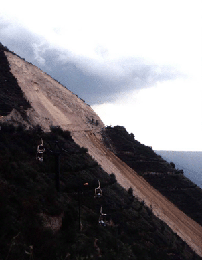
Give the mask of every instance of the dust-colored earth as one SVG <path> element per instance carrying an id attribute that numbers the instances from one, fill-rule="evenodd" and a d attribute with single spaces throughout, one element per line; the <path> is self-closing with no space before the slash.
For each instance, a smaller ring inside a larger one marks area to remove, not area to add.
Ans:
<path id="1" fill-rule="evenodd" d="M 69 130 L 76 143 L 83 147 L 87 147 L 89 153 L 99 164 L 106 172 L 115 174 L 118 182 L 126 189 L 132 186 L 135 196 L 144 201 L 147 206 L 151 207 L 155 215 L 165 222 L 199 255 L 202 256 L 202 227 L 181 211 L 156 190 L 152 187 L 140 176 L 105 147 L 100 134 L 104 125 L 101 120 L 91 107 L 86 104 L 74 94 L 49 76 L 36 67 L 31 64 L 26 62 L 17 56 L 9 52 L 5 52 L 7 56 L 10 65 L 11 71 L 17 79 L 18 83 L 22 90 L 26 99 L 30 102 L 32 108 L 27 110 L 28 120 L 30 125 L 40 124 L 44 130 L 48 131 L 51 125 L 60 126 L 65 130 Z M 15 111 L 11 111 L 12 117 L 20 117 Z"/>
<path id="2" fill-rule="evenodd" d="M 28 100 L 32 107 L 32 109 L 28 109 L 27 113 L 29 117 L 30 123 L 32 125 L 40 124 L 45 130 L 49 131 L 51 125 L 56 126 L 60 126 L 66 130 L 90 130 L 98 128 L 99 129 L 104 127 L 104 125 L 98 116 L 91 107 L 66 88 L 53 79 L 48 75 L 35 66 L 23 60 L 10 52 L 5 52 L 10 65 L 11 72 L 16 78 L 24 94 L 24 97 Z M 97 121 L 97 127 L 96 124 L 96 119 Z"/>

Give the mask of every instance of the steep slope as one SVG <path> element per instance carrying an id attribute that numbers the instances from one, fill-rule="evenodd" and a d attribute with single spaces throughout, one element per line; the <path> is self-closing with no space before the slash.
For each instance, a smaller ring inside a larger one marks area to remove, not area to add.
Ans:
<path id="1" fill-rule="evenodd" d="M 80 148 L 72 139 L 69 132 L 64 132 L 58 128 L 52 128 L 52 132 L 44 133 L 38 128 L 26 131 L 21 127 L 14 127 L 10 125 L 1 124 L 0 141 L 0 219 L 0 259 L 15 260 L 24 260 L 29 259 L 46 260 L 66 259 L 70 260 L 81 259 L 128 260 L 132 259 L 136 260 L 198 260 L 202 258 L 197 256 L 166 224 L 153 215 L 151 210 L 135 198 L 130 189 L 128 192 L 119 185 L 113 175 L 108 175 L 89 155 L 86 149 Z M 48 150 L 56 143 L 66 150 L 60 157 L 60 167 L 61 171 L 60 178 L 60 193 L 55 190 L 55 156 Z M 36 160 L 36 145 L 42 137 L 46 150 L 43 163 Z M 103 226 L 98 223 L 101 206 L 107 215 Z M 98 184 L 98 178 L 101 185 L 102 197 L 94 198 L 94 191 Z"/>
<path id="2" fill-rule="evenodd" d="M 0 95 L 0 116 L 6 116 L 14 109 L 20 112 L 31 107 L 29 103 L 25 98 L 21 89 L 18 84 L 16 79 L 10 70 L 10 66 L 6 56 L 5 54 L 6 48 L 4 47 L 0 44 L 0 84 L 1 88 Z"/>
<path id="3" fill-rule="evenodd" d="M 13 109 L 11 113 L 1 118 L 1 121 L 11 120 L 9 122 L 15 122 L 19 120 L 28 126 L 33 126 L 39 124 L 44 130 L 48 131 L 51 125 L 55 126 L 58 125 L 64 129 L 70 131 L 73 138 L 78 145 L 88 148 L 89 153 L 102 167 L 109 174 L 114 173 L 119 183 L 125 188 L 133 187 L 135 195 L 139 197 L 139 199 L 144 200 L 148 207 L 152 206 L 153 212 L 164 221 L 177 233 L 200 255 L 202 255 L 202 230 L 201 226 L 190 219 L 182 212 L 181 212 L 172 204 L 153 188 L 134 171 L 107 149 L 101 139 L 101 132 L 105 125 L 91 108 L 75 95 L 36 67 L 26 62 L 16 55 L 8 51 L 4 51 L 8 60 L 10 71 L 17 80 L 25 99 L 32 106 L 24 109 L 27 118 L 21 118 L 21 113 L 17 112 Z"/>
<path id="4" fill-rule="evenodd" d="M 151 148 L 141 144 L 132 136 L 128 133 L 124 127 L 117 126 L 113 127 L 107 126 L 104 137 L 106 145 L 108 143 L 110 138 L 110 143 L 114 150 L 116 155 L 123 161 L 140 175 L 156 189 L 186 214 L 201 225 L 202 225 L 202 190 L 195 184 L 185 177 L 182 170 L 175 169 L 174 163 L 169 163 L 164 160 L 151 149 Z"/>
<path id="5" fill-rule="evenodd" d="M 31 108 L 25 108 L 27 116 L 27 123 L 31 125 L 36 125 L 38 124 L 42 126 L 44 130 L 49 131 L 51 125 L 59 125 L 66 130 L 80 130 L 97 129 L 99 130 L 105 126 L 92 108 L 86 104 L 74 94 L 49 76 L 36 67 L 10 52 L 6 51 L 5 53 L 10 66 L 10 71 L 15 77 L 28 102 L 31 104 Z"/>
<path id="6" fill-rule="evenodd" d="M 168 200 L 165 197 L 146 182 L 143 177 L 140 176 L 126 164 L 118 158 L 115 154 L 105 147 L 105 145 L 92 133 L 88 131 L 86 140 L 84 142 L 84 138 L 80 138 L 80 145 L 84 146 L 88 148 L 89 152 L 93 157 L 102 167 L 106 172 L 116 174 L 117 180 L 123 187 L 127 189 L 131 186 L 134 191 L 134 194 L 140 199 L 144 201 L 147 206 L 152 208 L 153 213 L 157 216 L 162 220 L 166 222 L 173 230 L 176 233 L 190 246 L 202 257 L 202 227 L 177 208 L 177 207 Z"/>

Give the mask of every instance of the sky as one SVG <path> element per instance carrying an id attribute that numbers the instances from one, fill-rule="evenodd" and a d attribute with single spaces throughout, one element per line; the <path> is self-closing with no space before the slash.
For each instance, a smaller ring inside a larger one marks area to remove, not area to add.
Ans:
<path id="1" fill-rule="evenodd" d="M 106 125 L 123 125 L 129 133 L 134 133 L 136 139 L 146 145 L 151 146 L 155 150 L 194 151 L 202 151 L 202 44 L 202 0 L 196 0 L 137 0 L 106 0 L 76 0 L 72 1 L 64 0 L 51 1 L 43 0 L 28 1 L 20 0 L 8 0 L 1 3 L 0 16 L 0 42 L 23 58 L 42 69 L 92 106 L 95 111 Z"/>

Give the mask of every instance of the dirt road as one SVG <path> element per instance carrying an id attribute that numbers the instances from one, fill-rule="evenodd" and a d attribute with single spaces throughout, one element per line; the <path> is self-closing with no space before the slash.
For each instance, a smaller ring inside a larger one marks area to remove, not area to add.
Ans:
<path id="1" fill-rule="evenodd" d="M 105 147 L 101 140 L 98 139 L 95 134 L 91 132 L 87 132 L 84 134 L 80 133 L 74 134 L 74 138 L 76 142 L 83 146 L 87 147 L 89 152 L 106 172 L 115 174 L 118 182 L 127 189 L 132 186 L 135 195 L 141 200 L 143 200 L 148 207 L 152 206 L 153 213 L 166 223 L 176 233 L 199 255 L 202 256 L 202 226 L 201 226 L 190 218 L 169 201 L 160 193 L 156 190 L 140 176 L 133 170 L 127 165 L 123 162 L 113 153 Z"/>

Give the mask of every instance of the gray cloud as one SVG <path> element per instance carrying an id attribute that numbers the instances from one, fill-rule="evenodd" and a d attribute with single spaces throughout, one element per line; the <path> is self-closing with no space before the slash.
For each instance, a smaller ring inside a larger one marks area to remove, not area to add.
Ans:
<path id="1" fill-rule="evenodd" d="M 0 20 L 0 33 L 1 37 L 0 40 L 3 45 L 8 47 L 9 50 L 14 52 L 21 57 L 26 59 L 27 61 L 32 62 L 34 61 L 34 50 L 32 44 L 34 43 L 39 45 L 41 41 L 40 38 L 31 33 L 27 30 L 21 27 L 22 28 L 16 27 L 16 26 L 4 21 Z"/>
<path id="2" fill-rule="evenodd" d="M 162 66 L 147 64 L 144 60 L 132 58 L 122 60 L 118 60 L 105 67 L 104 63 L 99 67 L 93 60 L 75 57 L 66 51 L 52 48 L 39 37 L 22 28 L 15 28 L 14 26 L 4 23 L 0 20 L 1 41 L 3 45 L 6 45 L 9 49 L 28 61 L 39 67 L 87 102 L 87 103 L 91 105 L 106 102 L 112 102 L 116 97 L 122 93 L 137 89 L 149 87 L 159 81 L 172 80 L 181 75 L 171 67 Z M 98 51 L 102 51 L 104 57 L 105 53 L 104 50 L 100 49 Z"/>
<path id="3" fill-rule="evenodd" d="M 127 59 L 124 63 L 124 68 L 121 68 L 121 60 L 120 63 L 121 76 L 114 73 L 107 73 L 107 75 L 104 75 L 103 71 L 99 73 L 99 70 L 91 72 L 88 67 L 86 70 L 82 63 L 81 65 L 76 61 L 72 61 L 71 59 L 64 61 L 61 63 L 59 58 L 60 56 L 57 50 L 48 49 L 43 56 L 46 62 L 46 67 L 42 68 L 45 70 L 56 79 L 72 91 L 77 94 L 87 102 L 91 105 L 99 103 L 108 102 L 112 102 L 119 95 L 123 92 L 127 92 L 136 89 L 144 88 L 153 86 L 156 82 L 161 81 L 171 80 L 177 78 L 180 74 L 173 69 L 169 67 L 160 67 L 156 65 L 148 65 L 142 62 L 137 63 L 136 59 L 128 61 L 129 65 L 127 67 Z M 117 69 L 117 74 L 119 73 L 119 69 Z"/>

